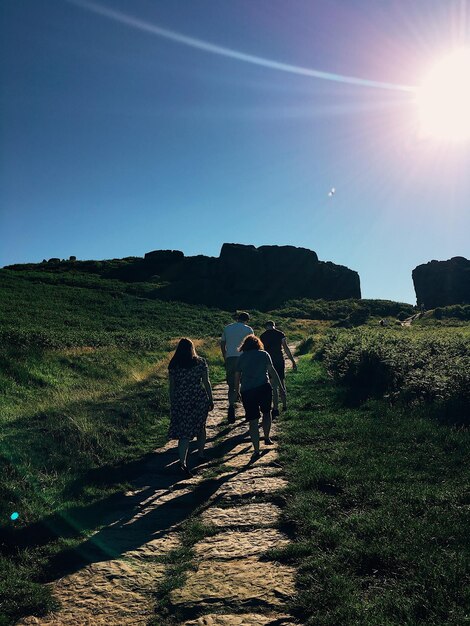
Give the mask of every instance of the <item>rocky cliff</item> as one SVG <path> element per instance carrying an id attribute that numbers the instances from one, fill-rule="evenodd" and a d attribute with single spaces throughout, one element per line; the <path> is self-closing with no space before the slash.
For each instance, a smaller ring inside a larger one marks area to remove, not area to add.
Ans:
<path id="1" fill-rule="evenodd" d="M 222 246 L 220 256 L 216 258 L 202 256 L 186 257 L 179 251 L 157 251 L 146 254 L 142 262 L 138 264 L 141 275 L 146 273 L 148 278 L 158 276 L 166 285 L 160 289 L 162 297 L 194 303 L 201 303 L 228 309 L 243 308 L 271 309 L 293 298 L 332 299 L 360 298 L 360 281 L 357 273 L 345 267 L 318 260 L 316 253 L 308 249 L 289 246 L 264 246 L 257 248 L 253 246 L 227 243 Z M 128 266 L 127 271 L 128 277 L 132 270 Z M 118 270 L 115 277 L 121 277 Z"/>
<path id="2" fill-rule="evenodd" d="M 268 310 L 279 306 L 288 300 L 302 298 L 336 300 L 361 297 L 359 274 L 346 267 L 329 262 L 319 261 L 316 253 L 308 249 L 291 246 L 255 246 L 225 243 L 219 257 L 194 256 L 186 257 L 181 251 L 169 250 L 158 250 L 149 252 L 143 257 L 131 257 L 106 261 L 54 261 L 36 265 L 24 265 L 10 266 L 11 269 L 28 269 L 39 268 L 49 271 L 62 271 L 66 270 L 96 273 L 104 277 L 130 282 L 154 282 L 156 287 L 154 297 L 219 307 L 226 309 L 257 308 L 261 310 Z"/>
<path id="3" fill-rule="evenodd" d="M 434 260 L 418 266 L 413 270 L 412 275 L 418 305 L 424 304 L 427 309 L 456 304 L 470 304 L 470 261 L 463 257 L 454 257 L 446 261 L 438 261 Z"/>

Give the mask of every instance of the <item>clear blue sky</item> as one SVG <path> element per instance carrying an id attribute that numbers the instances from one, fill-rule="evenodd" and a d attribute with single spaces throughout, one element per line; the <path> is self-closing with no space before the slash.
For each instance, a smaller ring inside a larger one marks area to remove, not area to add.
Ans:
<path id="1" fill-rule="evenodd" d="M 418 263 L 470 254 L 470 144 L 448 144 L 421 136 L 412 92 L 333 81 L 279 67 L 276 63 L 404 86 L 417 84 L 432 61 L 457 44 L 470 43 L 470 3 L 465 1 L 419 0 L 386 1 L 366 0 L 97 0 L 93 8 L 78 0 L 2 0 L 0 7 L 1 130 L 0 211 L 0 264 L 41 261 L 45 257 L 111 258 L 142 254 L 153 249 L 181 249 L 187 254 L 218 255 L 222 242 L 298 245 L 314 249 L 321 259 L 343 264 L 360 272 L 363 296 L 415 302 L 410 272 Z M 241 56 L 205 47 L 206 43 L 239 52 Z M 264 64 L 250 62 L 251 56 L 269 60 Z M 97 5 L 119 14 L 100 14 Z M 194 46 L 180 35 L 198 40 Z"/>

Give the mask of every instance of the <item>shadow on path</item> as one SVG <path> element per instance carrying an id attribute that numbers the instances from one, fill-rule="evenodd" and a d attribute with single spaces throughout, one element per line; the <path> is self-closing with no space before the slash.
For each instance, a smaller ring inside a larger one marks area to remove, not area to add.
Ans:
<path id="1" fill-rule="evenodd" d="M 74 507 L 60 511 L 14 533 L 6 543 L 11 548 L 43 545 L 58 538 L 77 538 L 82 532 L 97 530 L 92 536 L 77 547 L 60 552 L 50 560 L 44 580 L 48 582 L 73 573 L 92 563 L 114 559 L 172 531 L 176 525 L 184 521 L 199 507 L 208 501 L 222 485 L 244 469 L 243 467 L 219 478 L 207 479 L 195 484 L 181 477 L 176 459 L 176 449 L 172 448 L 149 455 L 138 461 L 119 468 L 119 475 L 122 481 L 126 469 L 135 476 L 138 469 L 140 474 L 132 483 L 132 491 L 126 495 L 123 491 L 86 506 Z M 211 439 L 217 443 L 206 450 L 207 462 L 221 461 L 226 454 L 246 440 L 246 434 L 239 434 L 224 438 L 231 429 L 224 429 Z"/>

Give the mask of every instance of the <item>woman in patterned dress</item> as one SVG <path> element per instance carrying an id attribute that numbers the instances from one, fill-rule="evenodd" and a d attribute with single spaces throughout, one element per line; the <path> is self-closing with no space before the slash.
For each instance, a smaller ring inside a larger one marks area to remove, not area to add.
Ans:
<path id="1" fill-rule="evenodd" d="M 181 469 L 186 476 L 193 476 L 187 465 L 187 456 L 190 441 L 197 436 L 199 458 L 204 458 L 204 450 L 206 438 L 206 423 L 208 412 L 214 408 L 211 384 L 208 375 L 208 369 L 206 361 L 197 355 L 192 340 L 182 337 L 168 366 L 169 371 L 171 416 L 169 435 L 169 439 L 178 439 L 178 450 Z"/>

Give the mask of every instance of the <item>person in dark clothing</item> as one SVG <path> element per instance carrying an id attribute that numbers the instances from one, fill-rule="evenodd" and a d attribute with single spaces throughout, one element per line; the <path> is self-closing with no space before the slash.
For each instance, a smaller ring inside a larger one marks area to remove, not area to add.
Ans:
<path id="1" fill-rule="evenodd" d="M 265 325 L 266 330 L 261 334 L 260 338 L 264 346 L 265 351 L 270 355 L 275 369 L 278 374 L 281 381 L 284 386 L 285 372 L 285 361 L 284 352 L 291 361 L 294 371 L 298 368 L 287 343 L 286 335 L 275 327 L 275 322 L 270 320 Z M 275 387 L 273 390 L 273 407 L 272 418 L 279 416 L 279 396 Z M 285 401 L 282 408 L 286 409 Z"/>
<path id="2" fill-rule="evenodd" d="M 193 342 L 187 338 L 182 338 L 179 342 L 174 354 L 169 363 L 169 384 L 171 411 L 171 417 L 168 438 L 178 440 L 178 450 L 181 470 L 185 476 L 193 476 L 187 465 L 187 458 L 190 441 L 197 436 L 199 459 L 204 458 L 204 450 L 206 439 L 206 423 L 208 412 L 213 410 L 214 405 L 211 385 L 208 374 L 208 367 L 206 361 L 197 355 Z"/>
<path id="3" fill-rule="evenodd" d="M 235 389 L 238 394 L 241 382 L 241 396 L 247 420 L 249 424 L 249 430 L 254 450 L 253 458 L 258 458 L 260 453 L 259 448 L 259 424 L 260 410 L 262 414 L 262 422 L 265 444 L 270 446 L 273 442 L 270 438 L 272 395 L 272 386 L 280 389 L 281 398 L 285 399 L 285 389 L 276 371 L 273 366 L 271 358 L 267 352 L 263 350 L 263 345 L 259 338 L 254 335 L 248 335 L 240 347 L 241 356 L 239 358 L 235 374 Z"/>

